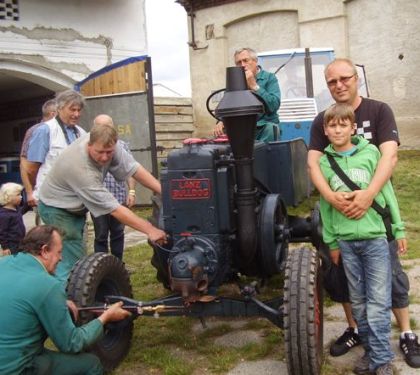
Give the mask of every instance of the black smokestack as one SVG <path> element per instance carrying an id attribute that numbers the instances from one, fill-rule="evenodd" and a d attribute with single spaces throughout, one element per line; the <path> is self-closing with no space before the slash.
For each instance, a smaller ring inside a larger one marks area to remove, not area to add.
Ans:
<path id="1" fill-rule="evenodd" d="M 248 265 L 254 260 L 257 246 L 256 229 L 257 225 L 256 204 L 256 190 L 254 186 L 253 161 L 253 153 L 257 116 L 265 111 L 263 105 L 249 89 L 248 91 L 244 70 L 240 67 L 228 67 L 226 74 L 226 91 L 215 112 L 216 116 L 222 120 L 228 136 L 235 162 L 237 189 L 235 200 L 238 212 L 237 216 L 238 240 L 240 255 L 239 259 L 244 267 Z"/>

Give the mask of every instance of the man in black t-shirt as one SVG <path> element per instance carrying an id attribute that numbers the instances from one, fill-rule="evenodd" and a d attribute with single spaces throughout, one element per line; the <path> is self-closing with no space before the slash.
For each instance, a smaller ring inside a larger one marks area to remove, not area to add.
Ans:
<path id="1" fill-rule="evenodd" d="M 368 140 L 379 148 L 382 143 L 393 141 L 399 146 L 398 131 L 393 113 L 390 107 L 385 103 L 367 98 L 359 97 L 360 101 L 358 106 L 355 110 L 355 115 L 357 127 L 357 134 Z M 309 149 L 322 152 L 329 143 L 328 138 L 324 135 L 323 123 L 324 111 L 317 115 L 313 122 L 311 130 L 311 135 Z M 393 144 L 389 145 L 393 148 Z"/>
<path id="2" fill-rule="evenodd" d="M 355 111 L 357 127 L 357 133 L 367 139 L 379 148 L 381 155 L 377 169 L 368 188 L 348 193 L 333 192 L 323 176 L 319 166 L 319 160 L 329 142 L 324 133 L 323 124 L 324 111 L 316 116 L 312 124 L 308 157 L 308 166 L 312 181 L 322 196 L 331 204 L 349 218 L 358 219 L 364 215 L 371 205 L 374 198 L 390 178 L 397 161 L 397 155 L 399 140 L 397 128 L 392 110 L 387 104 L 374 100 L 360 97 L 358 91 L 358 77 L 356 67 L 349 59 L 336 59 L 325 68 L 325 78 L 331 94 L 336 102 L 350 104 Z M 408 307 L 408 295 L 409 285 L 407 276 L 403 271 L 398 258 L 398 250 L 394 240 L 390 245 L 391 262 L 393 271 L 392 298 L 393 311 L 401 331 L 400 342 L 400 347 L 404 354 L 407 364 L 413 367 L 420 367 L 420 347 L 417 336 L 411 331 Z M 345 297 L 337 302 L 342 302 L 349 326 L 341 337 L 330 348 L 331 355 L 336 356 L 343 355 L 354 346 L 360 344 L 356 323 L 352 318 L 350 301 Z M 369 357 L 365 355 L 355 368 L 356 373 L 363 373 L 367 366 L 368 372 Z"/>

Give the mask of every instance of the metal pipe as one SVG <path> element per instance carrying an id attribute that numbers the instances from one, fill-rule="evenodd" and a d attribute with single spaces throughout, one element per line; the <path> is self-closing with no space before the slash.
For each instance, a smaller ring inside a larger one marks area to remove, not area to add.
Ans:
<path id="1" fill-rule="evenodd" d="M 305 69 L 306 87 L 307 97 L 309 98 L 313 98 L 314 96 L 313 84 L 312 67 L 312 63 L 309 48 L 305 48 L 305 56 L 304 61 Z"/>
<path id="2" fill-rule="evenodd" d="M 152 172 L 153 176 L 157 178 L 158 176 L 157 147 L 156 144 L 156 131 L 155 127 L 154 104 L 153 85 L 152 70 L 151 61 L 151 57 L 147 57 L 145 67 L 146 67 L 147 87 L 147 103 L 148 109 L 149 133 L 151 148 L 151 152 Z"/>
<path id="3" fill-rule="evenodd" d="M 187 13 L 190 18 L 191 38 L 191 42 L 187 42 L 189 43 L 187 44 L 193 48 L 193 50 L 197 50 L 209 48 L 207 44 L 205 47 L 198 47 L 195 40 L 195 26 L 194 22 L 195 14 L 193 10 L 193 5 L 191 1 L 191 7 L 188 13 Z"/>

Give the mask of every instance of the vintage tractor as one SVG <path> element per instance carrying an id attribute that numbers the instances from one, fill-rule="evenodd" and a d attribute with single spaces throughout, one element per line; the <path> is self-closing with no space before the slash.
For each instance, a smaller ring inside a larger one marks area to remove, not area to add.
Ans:
<path id="1" fill-rule="evenodd" d="M 121 301 L 133 314 L 131 319 L 107 326 L 104 338 L 91 349 L 100 357 L 107 369 L 115 368 L 129 349 L 133 326 L 133 318 L 145 316 L 190 316 L 202 319 L 209 316 L 238 317 L 264 317 L 283 330 L 289 375 L 320 374 L 323 347 L 323 302 L 318 252 L 307 246 L 288 251 L 290 242 L 319 244 L 319 216 L 316 212 L 309 218 L 301 218 L 287 214 L 286 206 L 296 204 L 308 191 L 306 164 L 306 147 L 302 139 L 284 142 L 262 143 L 253 142 L 257 116 L 264 111 L 264 106 L 252 92 L 247 89 L 243 68 L 227 68 L 226 92 L 215 111 L 215 116 L 224 122 L 228 138 L 211 140 L 194 139 L 186 141 L 182 149 L 171 151 L 161 172 L 162 198 L 160 209 L 156 211 L 155 217 L 157 224 L 169 234 L 169 242 L 164 247 L 154 242 L 152 264 L 157 270 L 157 277 L 173 294 L 151 301 L 139 301 L 132 299 L 128 274 L 119 260 L 108 254 L 94 254 L 78 262 L 72 271 L 67 289 L 69 297 L 81 307 L 82 322 L 90 321 L 104 304 Z M 268 300 L 259 299 L 255 282 L 239 286 L 240 292 L 236 298 L 219 295 L 219 287 L 223 284 L 245 279 L 237 275 L 251 276 L 253 280 L 265 280 L 284 271 L 284 294 Z"/>

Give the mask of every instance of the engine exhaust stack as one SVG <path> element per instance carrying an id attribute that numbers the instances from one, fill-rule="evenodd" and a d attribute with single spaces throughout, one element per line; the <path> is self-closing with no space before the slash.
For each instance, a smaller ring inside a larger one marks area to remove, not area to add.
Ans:
<path id="1" fill-rule="evenodd" d="M 235 198 L 238 212 L 237 216 L 238 222 L 238 239 L 240 255 L 240 260 L 243 266 L 249 265 L 254 259 L 257 246 L 257 239 L 256 190 L 254 185 L 253 158 L 254 141 L 256 128 L 257 116 L 265 111 L 263 105 L 249 89 L 248 91 L 244 70 L 240 67 L 228 67 L 226 74 L 226 92 L 215 111 L 216 117 L 223 121 L 235 161 L 237 190 Z"/>

